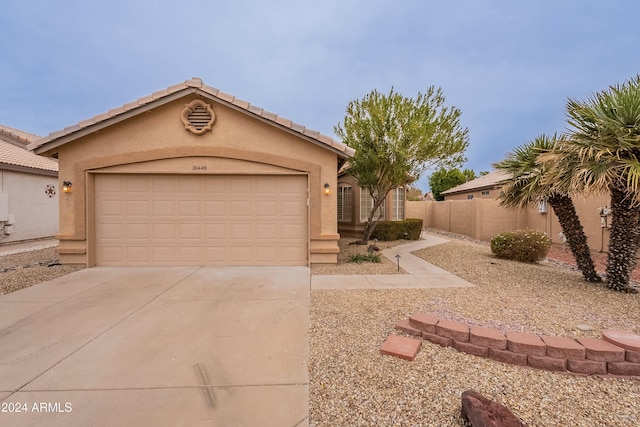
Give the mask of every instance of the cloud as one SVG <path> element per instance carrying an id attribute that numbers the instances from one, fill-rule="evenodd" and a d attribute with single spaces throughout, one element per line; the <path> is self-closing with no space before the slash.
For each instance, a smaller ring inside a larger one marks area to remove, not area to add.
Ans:
<path id="1" fill-rule="evenodd" d="M 289 0 L 262 2 L 240 0 L 232 2 L 145 0 L 26 2 L 9 0 L 3 4 L 3 16 L 10 16 L 0 28 L 0 123 L 44 135 L 194 76 L 202 77 L 206 83 L 329 135 L 344 115 L 346 104 L 375 88 L 385 92 L 391 87 L 410 97 L 432 85 L 442 86 L 448 103 L 462 109 L 462 123 L 470 129 L 469 167 L 483 171 L 514 147 L 544 132 L 562 131 L 566 98 L 581 98 L 639 73 L 636 52 L 640 37 L 636 20 L 640 13 L 640 3 L 633 0 L 582 0 L 523 2 L 462 0 L 447 2 L 408 0 L 400 2 L 343 1 L 305 2 Z"/>

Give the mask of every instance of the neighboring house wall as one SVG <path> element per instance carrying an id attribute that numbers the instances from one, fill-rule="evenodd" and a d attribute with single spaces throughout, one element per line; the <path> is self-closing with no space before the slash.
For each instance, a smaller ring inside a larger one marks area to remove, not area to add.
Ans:
<path id="1" fill-rule="evenodd" d="M 494 199 L 499 196 L 501 189 L 501 182 L 509 176 L 502 171 L 494 171 L 467 182 L 442 192 L 442 196 L 444 196 L 444 200 L 461 200 L 484 199 Z"/>
<path id="2" fill-rule="evenodd" d="M 26 149 L 27 144 L 35 142 L 39 136 L 0 124 L 0 245 L 15 242 L 53 237 L 57 233 L 58 227 L 58 164 L 56 160 L 37 155 Z"/>
<path id="3" fill-rule="evenodd" d="M 498 200 L 477 198 L 470 200 L 451 200 L 438 202 L 430 201 L 411 201 L 406 203 L 406 216 L 423 219 L 425 227 L 433 228 L 465 235 L 479 240 L 488 241 L 495 235 L 505 231 L 521 229 L 535 229 L 547 233 L 557 245 L 564 243 L 559 235 L 562 230 L 553 209 L 547 205 L 547 213 L 539 213 L 537 205 L 518 211 L 508 210 L 500 206 Z M 581 196 L 574 197 L 574 204 L 587 238 L 590 248 L 594 251 L 606 250 L 608 246 L 611 220 L 610 216 L 606 218 L 606 227 L 601 227 L 601 219 L 597 208 L 609 206 L 609 197 L 603 195 L 585 198 Z"/>
<path id="4" fill-rule="evenodd" d="M 490 187 L 492 188 L 481 189 L 469 191 L 462 193 L 453 194 L 449 195 L 445 195 L 445 200 L 458 200 L 481 199 L 495 199 L 499 195 L 500 191 L 500 187 Z"/>
<path id="5" fill-rule="evenodd" d="M 372 199 L 369 193 L 358 185 L 354 177 L 348 174 L 341 174 L 338 178 L 338 193 L 336 196 L 338 200 L 338 230 L 340 235 L 344 237 L 362 237 L 372 204 Z M 408 218 L 405 213 L 406 207 L 406 200 L 404 188 L 400 188 L 390 191 L 386 198 L 382 208 L 383 214 L 383 220 L 388 221 L 402 220 Z"/>
<path id="6" fill-rule="evenodd" d="M 0 203 L 4 203 L 1 199 L 6 198 L 7 206 L 7 212 L 13 221 L 4 221 L 4 218 L 0 217 L 0 244 L 51 237 L 57 233 L 59 220 L 58 209 L 58 201 L 59 193 L 57 177 L 47 176 L 0 169 L 0 192 L 4 194 L 0 199 Z M 52 187 L 56 193 L 49 198 Z M 5 208 L 0 205 L 0 213 Z M 11 234 L 4 232 L 9 230 Z"/>

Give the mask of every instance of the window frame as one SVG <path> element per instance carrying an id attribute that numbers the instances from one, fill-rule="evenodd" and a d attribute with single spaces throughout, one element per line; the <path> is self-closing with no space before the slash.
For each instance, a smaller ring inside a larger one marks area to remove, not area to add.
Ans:
<path id="1" fill-rule="evenodd" d="M 369 193 L 367 189 L 360 187 L 360 196 L 359 205 L 360 209 L 359 216 L 360 223 L 367 223 L 369 213 L 373 206 L 373 198 Z M 385 210 L 386 200 L 384 200 L 380 206 L 377 212 L 382 213 L 382 220 L 385 220 Z M 363 210 L 363 202 L 365 202 L 365 207 Z"/>
<path id="2" fill-rule="evenodd" d="M 404 187 L 398 187 L 393 190 L 392 197 L 392 206 L 391 221 L 401 221 L 405 219 L 405 199 L 406 193 Z"/>
<path id="3" fill-rule="evenodd" d="M 348 222 L 352 221 L 353 217 L 353 187 L 348 184 L 338 184 L 337 207 L 337 220 L 340 222 Z M 345 194 L 349 195 L 345 201 Z M 345 190 L 350 190 L 348 192 Z M 348 216 L 344 214 L 348 214 Z"/>

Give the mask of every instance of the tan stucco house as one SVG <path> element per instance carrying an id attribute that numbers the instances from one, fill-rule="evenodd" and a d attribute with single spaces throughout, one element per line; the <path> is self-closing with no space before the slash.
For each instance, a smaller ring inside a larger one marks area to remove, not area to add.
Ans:
<path id="1" fill-rule="evenodd" d="M 58 231 L 58 199 L 59 195 L 58 178 L 58 163 L 55 159 L 39 156 L 26 149 L 27 145 L 37 140 L 39 136 L 0 124 L 0 245 L 23 241 L 34 240 L 53 237 Z"/>
<path id="2" fill-rule="evenodd" d="M 370 212 L 373 207 L 373 200 L 368 190 L 361 188 L 356 179 L 348 172 L 348 168 L 345 168 L 338 173 L 337 196 L 337 208 L 338 228 L 341 236 L 361 238 Z M 405 219 L 405 187 L 399 187 L 390 191 L 378 212 L 381 214 L 384 221 L 397 221 Z"/>
<path id="3" fill-rule="evenodd" d="M 481 198 L 484 199 L 495 199 L 500 195 L 500 191 L 502 186 L 502 182 L 511 176 L 501 171 L 493 171 L 484 175 L 452 188 L 441 193 L 445 200 L 468 200 Z"/>
<path id="4" fill-rule="evenodd" d="M 338 244 L 336 189 L 338 169 L 354 152 L 346 145 L 204 84 L 199 78 L 193 78 L 49 135 L 28 146 L 37 153 L 59 159 L 60 185 L 66 182 L 68 191 L 60 196 L 60 258 L 62 263 L 78 263 L 90 266 L 229 265 L 303 265 L 337 262 Z"/>

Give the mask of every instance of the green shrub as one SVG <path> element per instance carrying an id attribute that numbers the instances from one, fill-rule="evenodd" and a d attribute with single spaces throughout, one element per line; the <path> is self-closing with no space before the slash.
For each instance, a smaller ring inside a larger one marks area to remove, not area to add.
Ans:
<path id="1" fill-rule="evenodd" d="M 365 254 L 355 254 L 350 256 L 349 259 L 350 262 L 358 263 L 365 262 L 381 263 L 380 256 L 377 254 L 371 253 L 367 253 Z"/>
<path id="2" fill-rule="evenodd" d="M 381 241 L 391 241 L 400 239 L 404 233 L 404 229 L 403 225 L 401 221 L 380 221 L 373 232 L 371 237 L 377 239 Z"/>
<path id="3" fill-rule="evenodd" d="M 551 240 L 547 234 L 536 230 L 518 230 L 511 232 L 505 232 L 495 236 L 491 240 L 491 250 L 493 254 L 499 258 L 509 259 L 522 262 L 537 262 L 545 258 L 551 246 Z"/>
<path id="4" fill-rule="evenodd" d="M 423 226 L 423 220 L 415 218 L 411 218 L 404 220 L 407 236 L 405 238 L 409 240 L 416 240 L 420 239 L 420 236 L 422 232 Z"/>
<path id="5" fill-rule="evenodd" d="M 378 223 L 372 235 L 372 238 L 376 238 L 381 241 L 390 241 L 402 239 L 413 240 L 418 240 L 422 231 L 423 223 L 422 219 L 408 219 L 401 221 L 382 221 Z"/>

